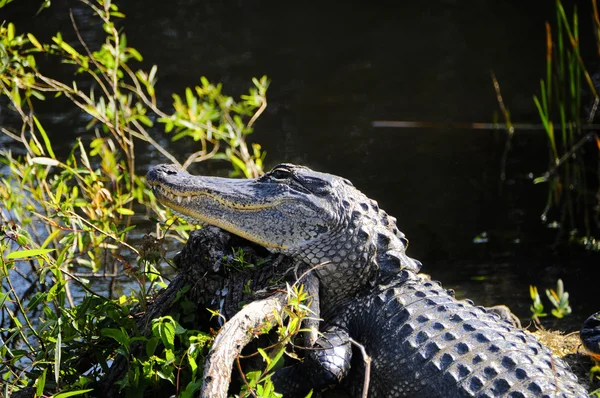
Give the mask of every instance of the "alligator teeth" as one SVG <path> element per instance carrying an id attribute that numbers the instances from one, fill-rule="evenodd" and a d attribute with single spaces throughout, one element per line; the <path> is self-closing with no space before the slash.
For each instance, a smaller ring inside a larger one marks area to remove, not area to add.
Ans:
<path id="1" fill-rule="evenodd" d="M 188 199 L 186 199 L 188 204 L 189 203 L 191 202 L 191 196 L 187 196 L 186 198 Z"/>
<path id="2" fill-rule="evenodd" d="M 177 201 L 180 205 L 182 202 L 182 197 L 181 196 L 177 196 Z"/>

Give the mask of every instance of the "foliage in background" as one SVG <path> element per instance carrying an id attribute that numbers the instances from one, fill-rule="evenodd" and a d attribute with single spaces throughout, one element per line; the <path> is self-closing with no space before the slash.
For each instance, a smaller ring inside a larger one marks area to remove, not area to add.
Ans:
<path id="1" fill-rule="evenodd" d="M 553 316 L 560 319 L 567 315 L 571 314 L 572 310 L 569 304 L 569 293 L 564 290 L 564 284 L 560 278 L 557 282 L 557 287 L 556 291 L 552 289 L 546 289 L 546 294 L 548 298 L 553 306 L 551 312 Z M 532 312 L 532 319 L 539 325 L 540 323 L 539 318 L 548 316 L 545 312 L 544 306 L 539 295 L 538 290 L 536 286 L 530 285 L 530 296 L 533 301 L 530 311 Z"/>
<path id="2" fill-rule="evenodd" d="M 600 161 L 600 139 L 596 133 L 588 133 L 583 126 L 594 121 L 599 101 L 595 85 L 583 62 L 580 48 L 579 23 L 576 6 L 570 19 L 560 0 L 556 0 L 557 19 L 555 28 L 546 23 L 547 42 L 546 65 L 546 77 L 540 81 L 540 95 L 533 97 L 548 139 L 550 156 L 550 164 L 547 172 L 533 181 L 537 183 L 547 183 L 549 187 L 547 204 L 542 216 L 543 221 L 558 228 L 572 239 L 580 242 L 590 249 L 600 249 L 600 243 L 597 239 L 600 228 L 600 174 L 598 168 Z M 592 0 L 596 30 L 600 31 L 600 21 L 596 4 L 596 0 Z M 582 90 L 587 90 L 592 98 L 590 105 L 582 103 Z M 600 35 L 597 39 L 600 54 Z"/>
<path id="3" fill-rule="evenodd" d="M 52 43 L 41 43 L 32 33 L 18 33 L 15 24 L 4 22 L 0 27 L 0 98 L 22 121 L 21 126 L 0 126 L 12 149 L 0 150 L 0 323 L 0 372 L 4 396 L 25 386 L 34 387 L 38 396 L 61 392 L 74 395 L 87 393 L 89 385 L 108 369 L 110 359 L 118 354 L 129 355 L 128 348 L 133 341 L 145 342 L 147 357 L 132 359 L 132 367 L 121 385 L 130 393 L 139 394 L 146 388 L 167 384 L 171 392 L 190 397 L 200 386 L 202 357 L 213 338 L 207 334 L 182 327 L 182 322 L 189 319 L 191 304 L 181 299 L 181 319 L 166 317 L 154 320 L 151 337 L 137 336 L 134 313 L 145 309 L 147 297 L 164 284 L 158 264 L 164 263 L 162 243 L 164 224 L 157 224 L 158 239 L 145 237 L 139 250 L 127 243 L 140 209 L 159 216 L 161 222 L 172 220 L 168 211 L 160 207 L 140 176 L 136 175 L 136 151 L 152 148 L 173 163 L 186 167 L 195 162 L 216 159 L 229 161 L 234 175 L 254 177 L 262 174 L 264 154 L 258 144 L 248 145 L 245 139 L 266 107 L 267 78 L 253 79 L 253 87 L 238 100 L 225 95 L 220 84 L 214 85 L 203 77 L 199 85 L 185 90 L 184 95 L 173 94 L 173 107 L 170 111 L 160 107 L 156 96 L 157 66 L 144 70 L 133 67 L 143 56 L 127 43 L 127 36 L 114 21 L 125 17 L 110 0 L 83 1 L 99 18 L 106 37 L 100 48 L 90 48 L 80 35 L 73 13 L 70 18 L 79 43 L 67 43 L 59 32 L 52 39 Z M 58 156 L 35 109 L 36 103 L 64 96 L 86 116 L 88 133 L 83 134 L 66 156 Z M 181 161 L 159 145 L 155 138 L 160 130 L 171 134 L 173 140 L 190 140 L 189 148 L 199 148 Z M 64 82 L 48 76 L 38 65 L 38 55 L 58 59 L 76 75 Z M 179 225 L 166 228 L 185 238 L 187 226 Z M 268 386 L 262 373 L 260 380 L 247 391 Z M 95 289 L 104 282 L 109 288 Z"/>

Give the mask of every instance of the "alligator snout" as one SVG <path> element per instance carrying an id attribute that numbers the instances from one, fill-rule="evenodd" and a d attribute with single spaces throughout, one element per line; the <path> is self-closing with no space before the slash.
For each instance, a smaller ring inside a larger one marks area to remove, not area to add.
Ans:
<path id="1" fill-rule="evenodd" d="M 173 164 L 161 164 L 151 168 L 148 172 L 146 176 L 147 182 L 152 185 L 154 185 L 164 180 L 165 176 L 172 176 L 180 173 L 184 174 L 188 174 L 185 170 L 178 166 Z"/>

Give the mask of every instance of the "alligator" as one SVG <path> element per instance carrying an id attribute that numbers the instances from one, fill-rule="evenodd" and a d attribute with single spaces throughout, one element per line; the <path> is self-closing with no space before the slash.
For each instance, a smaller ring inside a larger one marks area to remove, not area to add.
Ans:
<path id="1" fill-rule="evenodd" d="M 260 245 L 275 253 L 281 253 L 311 266 L 318 286 L 314 291 L 317 306 L 312 306 L 322 320 L 318 335 L 307 340 L 313 347 L 301 362 L 274 372 L 273 379 L 277 390 L 287 397 L 302 396 L 312 389 L 319 391 L 341 384 L 354 396 L 361 396 L 363 363 L 350 341 L 359 342 L 371 357 L 369 397 L 588 397 L 587 392 L 565 363 L 534 337 L 496 314 L 467 300 L 457 300 L 451 291 L 420 275 L 421 263 L 406 255 L 408 241 L 396 226 L 396 221 L 346 179 L 292 164 L 280 164 L 260 178 L 245 180 L 191 175 L 174 165 L 158 165 L 148 172 L 147 181 L 160 202 L 191 222 L 216 226 Z"/>

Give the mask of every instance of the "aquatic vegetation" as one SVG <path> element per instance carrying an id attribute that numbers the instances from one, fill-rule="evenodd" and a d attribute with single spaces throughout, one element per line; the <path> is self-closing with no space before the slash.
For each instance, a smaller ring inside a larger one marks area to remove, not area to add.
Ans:
<path id="1" fill-rule="evenodd" d="M 548 183 L 548 195 L 546 207 L 541 219 L 549 224 L 556 224 L 561 232 L 567 235 L 569 240 L 577 241 L 592 249 L 598 249 L 594 239 L 599 234 L 600 201 L 597 164 L 600 159 L 600 139 L 596 133 L 587 131 L 584 125 L 595 120 L 599 99 L 592 77 L 586 68 L 581 53 L 577 7 L 573 9 L 572 16 L 568 17 L 562 2 L 556 0 L 556 26 L 546 23 L 546 77 L 540 81 L 540 94 L 533 97 L 547 136 L 549 147 L 549 164 L 547 172 L 535 179 L 535 183 Z M 596 28 L 600 27 L 596 0 L 592 0 L 594 7 L 594 21 Z M 582 93 L 585 89 L 590 93 L 591 104 L 584 104 Z"/>
<path id="2" fill-rule="evenodd" d="M 198 86 L 186 89 L 183 97 L 174 93 L 171 111 L 158 106 L 155 86 L 160 74 L 156 65 L 147 70 L 137 69 L 143 56 L 129 44 L 121 22 L 124 16 L 111 0 L 82 1 L 95 12 L 106 39 L 93 49 L 80 36 L 77 19 L 70 15 L 77 42 L 68 43 L 59 32 L 46 44 L 30 33 L 20 33 L 17 26 L 9 22 L 0 26 L 0 95 L 21 124 L 0 127 L 8 146 L 0 151 L 0 314 L 0 372 L 4 397 L 21 388 L 33 388 L 38 395 L 70 396 L 84 394 L 101 376 L 118 353 L 129 357 L 129 346 L 143 340 L 147 356 L 133 359 L 120 386 L 137 392 L 166 383 L 173 393 L 190 396 L 200 387 L 202 359 L 214 336 L 184 327 L 184 320 L 165 317 L 154 320 L 150 337 L 135 335 L 135 314 L 146 309 L 148 297 L 166 285 L 161 267 L 167 264 L 164 245 L 167 239 L 185 239 L 191 227 L 175 221 L 170 213 L 160 206 L 136 169 L 136 150 L 152 148 L 173 163 L 185 166 L 214 158 L 230 163 L 233 175 L 252 177 L 262 174 L 263 151 L 259 145 L 245 141 L 266 106 L 267 77 L 255 78 L 247 94 L 237 99 L 224 94 L 222 86 L 201 78 Z M 88 127 L 67 155 L 58 154 L 36 109 L 41 101 L 50 102 L 61 96 L 82 113 Z M 190 151 L 182 161 L 161 146 L 157 137 L 160 130 L 175 140 L 188 140 Z M 58 60 L 75 75 L 66 82 L 47 75 L 38 62 L 40 58 Z M 156 219 L 156 237 L 142 236 L 135 226 L 139 212 L 153 215 Z M 180 299 L 182 317 L 189 316 L 192 304 Z M 247 266 L 239 252 L 236 266 Z M 137 244 L 132 244 L 131 235 L 137 236 Z"/>
<path id="3" fill-rule="evenodd" d="M 546 289 L 546 294 L 554 308 L 551 311 L 552 315 L 559 319 L 571 314 L 572 310 L 569 304 L 569 293 L 564 290 L 564 285 L 561 279 L 558 279 L 556 290 L 552 289 Z M 538 324 L 540 323 L 538 318 L 547 316 L 542 302 L 536 286 L 530 285 L 530 296 L 533 302 L 530 308 L 532 315 L 532 319 Z"/>

